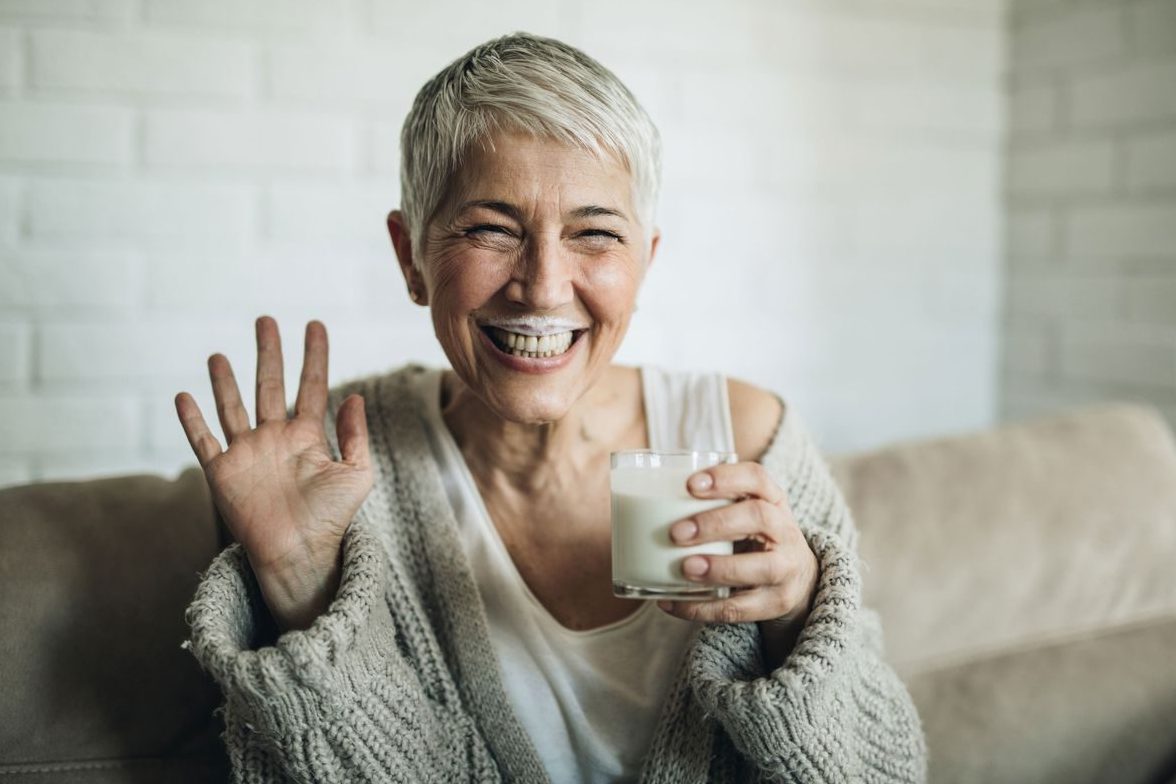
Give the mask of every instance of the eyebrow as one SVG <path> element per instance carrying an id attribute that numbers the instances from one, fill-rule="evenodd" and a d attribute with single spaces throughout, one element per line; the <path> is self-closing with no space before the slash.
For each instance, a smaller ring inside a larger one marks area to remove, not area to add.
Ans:
<path id="1" fill-rule="evenodd" d="M 505 202 L 493 200 L 473 200 L 462 203 L 458 209 L 458 214 L 462 213 L 469 209 L 478 207 L 488 209 L 505 215 L 516 221 L 522 223 L 521 214 L 515 206 Z"/>
<path id="2" fill-rule="evenodd" d="M 458 213 L 477 207 L 488 209 L 507 216 L 518 222 L 522 223 L 522 215 L 518 208 L 509 203 L 491 199 L 489 200 L 473 200 L 462 203 L 458 209 Z M 585 218 L 605 216 L 617 217 L 623 220 L 629 220 L 622 211 L 609 207 L 598 205 L 586 205 L 571 211 L 570 218 Z"/>
<path id="3" fill-rule="evenodd" d="M 596 205 L 583 206 L 572 211 L 571 216 L 575 218 L 583 218 L 603 216 L 611 216 L 626 220 L 628 220 L 624 213 L 618 210 L 608 207 Z"/>

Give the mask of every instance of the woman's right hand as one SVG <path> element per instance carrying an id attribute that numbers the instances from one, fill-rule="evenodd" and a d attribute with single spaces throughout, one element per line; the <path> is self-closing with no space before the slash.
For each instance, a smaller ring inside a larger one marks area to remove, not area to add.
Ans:
<path id="1" fill-rule="evenodd" d="M 174 398 L 178 417 L 209 484 L 213 499 L 231 533 L 245 550 L 269 609 L 282 630 L 305 629 L 328 607 L 339 585 L 343 535 L 373 486 L 363 397 L 352 394 L 341 403 L 335 422 L 342 460 L 334 460 L 323 428 L 327 402 L 328 341 L 325 326 L 316 320 L 307 323 L 303 366 L 293 418 L 287 418 L 281 346 L 276 321 L 266 315 L 257 320 L 256 427 L 252 429 L 230 364 L 224 354 L 213 354 L 207 362 L 220 422 L 229 445 L 223 452 L 192 396 L 183 391 Z"/>

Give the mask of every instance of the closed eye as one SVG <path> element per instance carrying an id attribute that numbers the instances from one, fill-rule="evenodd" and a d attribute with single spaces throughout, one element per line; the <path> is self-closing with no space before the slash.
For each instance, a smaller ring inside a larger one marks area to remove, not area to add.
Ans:
<path id="1" fill-rule="evenodd" d="M 598 229 L 590 229 L 579 233 L 577 237 L 596 238 L 609 238 L 618 242 L 624 242 L 623 237 L 619 234 L 610 230 Z"/>
<path id="2" fill-rule="evenodd" d="M 467 228 L 464 232 L 467 237 L 481 233 L 493 233 L 511 236 L 511 231 L 504 226 L 492 224 L 481 224 Z"/>

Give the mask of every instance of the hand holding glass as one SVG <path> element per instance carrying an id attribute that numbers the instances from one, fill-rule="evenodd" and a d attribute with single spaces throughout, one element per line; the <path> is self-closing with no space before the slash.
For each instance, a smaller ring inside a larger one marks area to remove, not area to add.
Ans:
<path id="1" fill-rule="evenodd" d="M 733 551 L 733 542 L 711 542 L 685 547 L 674 544 L 669 535 L 673 523 L 707 510 L 732 503 L 731 499 L 698 499 L 691 495 L 686 484 L 691 475 L 712 465 L 737 462 L 735 453 L 716 451 L 673 451 L 631 450 L 611 453 L 612 565 L 614 595 L 629 598 L 677 600 L 705 600 L 726 598 L 731 590 L 725 586 L 702 586 L 685 578 L 681 569 L 682 560 L 691 555 L 730 555 Z"/>

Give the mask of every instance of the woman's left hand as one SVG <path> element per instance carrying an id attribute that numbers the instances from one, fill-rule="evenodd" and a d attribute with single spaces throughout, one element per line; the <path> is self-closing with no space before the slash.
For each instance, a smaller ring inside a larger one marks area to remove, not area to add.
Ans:
<path id="1" fill-rule="evenodd" d="M 720 600 L 659 602 L 660 608 L 673 615 L 691 621 L 731 623 L 760 622 L 766 650 L 780 655 L 780 647 L 793 641 L 807 618 L 816 589 L 820 566 L 794 518 L 785 492 L 761 464 L 754 462 L 717 465 L 691 475 L 687 486 L 692 495 L 701 499 L 731 498 L 735 502 L 674 523 L 670 531 L 674 544 L 686 546 L 718 541 L 735 542 L 734 555 L 692 555 L 684 559 L 681 567 L 686 578 L 703 585 L 729 586 L 733 589 L 729 598 Z"/>

